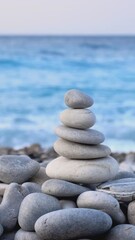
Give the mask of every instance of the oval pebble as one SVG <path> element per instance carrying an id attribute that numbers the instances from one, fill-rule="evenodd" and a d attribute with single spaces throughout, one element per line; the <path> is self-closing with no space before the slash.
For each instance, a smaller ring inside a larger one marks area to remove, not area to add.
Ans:
<path id="1" fill-rule="evenodd" d="M 88 95 L 80 91 L 75 89 L 72 89 L 67 92 L 66 93 L 64 97 L 65 104 L 69 107 L 72 108 L 78 109 L 87 108 L 93 105 L 94 102 L 92 98 Z"/>
<path id="2" fill-rule="evenodd" d="M 126 220 L 124 215 L 120 208 L 119 202 L 113 197 L 110 195 L 106 193 L 94 191 L 88 191 L 81 194 L 80 195 L 77 200 L 77 204 L 79 208 L 89 208 L 94 209 L 101 210 L 105 212 L 110 215 L 111 218 L 118 223 L 125 223 L 125 219 Z"/>
<path id="3" fill-rule="evenodd" d="M 51 240 L 66 240 L 90 237 L 98 235 L 103 233 L 107 231 L 111 228 L 112 222 L 110 216 L 103 212 L 98 210 L 88 209 L 79 209 L 75 208 L 73 209 L 64 209 L 49 213 L 44 215 L 37 220 L 35 224 L 35 230 L 38 236 L 39 235 L 42 239 Z"/>
<path id="4" fill-rule="evenodd" d="M 105 158 L 92 160 L 74 160 L 68 159 L 64 157 L 59 157 L 50 162 L 47 167 L 46 170 L 47 175 L 51 178 L 54 178 L 73 182 L 78 183 L 90 184 L 97 183 L 105 182 L 106 181 L 113 178 L 117 173 L 119 168 L 119 166 L 116 160 L 109 156 Z"/>
<path id="5" fill-rule="evenodd" d="M 19 224 L 22 229 L 26 231 L 34 231 L 34 225 L 37 219 L 41 216 L 46 213 L 60 209 L 61 209 L 61 206 L 59 200 L 54 197 L 50 196 L 46 194 L 40 193 L 32 193 L 25 197 L 25 198 L 22 202 L 20 207 L 18 219 Z"/>
<path id="6" fill-rule="evenodd" d="M 91 127 L 95 124 L 96 120 L 95 114 L 91 111 L 87 109 L 67 109 L 63 111 L 60 115 L 60 119 L 63 124 L 69 127 L 75 128 L 78 129 L 87 129 Z"/>
<path id="7" fill-rule="evenodd" d="M 96 130 L 92 129 L 83 130 L 71 128 L 67 127 L 63 125 L 59 125 L 55 130 L 56 135 L 66 140 L 78 143 L 86 144 L 90 144 L 94 145 L 102 143 L 105 139 L 104 135 L 100 132 Z"/>
<path id="8" fill-rule="evenodd" d="M 20 155 L 22 156 L 16 155 L 2 155 L 4 156 L 0 156 L 0 181 L 4 182 L 5 183 L 10 183 L 14 182 L 18 183 L 22 183 L 26 181 L 36 174 L 40 167 L 39 163 L 33 160 L 27 156 L 25 155 Z"/>
<path id="9" fill-rule="evenodd" d="M 107 157 L 111 152 L 110 148 L 104 145 L 87 145 L 83 144 L 75 143 L 62 139 L 58 139 L 54 144 L 54 148 L 57 153 L 62 156 L 72 159 L 91 159 Z"/>
<path id="10" fill-rule="evenodd" d="M 130 224 L 122 224 L 118 225 L 112 228 L 107 235 L 105 239 L 106 240 L 135 240 L 135 226 L 134 226 Z"/>
<path id="11" fill-rule="evenodd" d="M 89 190 L 90 189 L 83 186 L 66 181 L 58 179 L 49 179 L 51 180 L 47 180 L 42 186 L 42 192 L 44 193 L 58 197 L 72 197 L 77 196 L 84 192 Z"/>

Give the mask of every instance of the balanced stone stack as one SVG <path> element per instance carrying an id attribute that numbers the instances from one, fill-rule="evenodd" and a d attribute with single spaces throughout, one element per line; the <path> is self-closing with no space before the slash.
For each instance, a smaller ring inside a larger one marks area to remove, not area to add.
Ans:
<path id="1" fill-rule="evenodd" d="M 48 164 L 46 171 L 47 175 L 51 178 L 56 179 L 66 180 L 67 181 L 85 185 L 101 183 L 114 178 L 118 171 L 118 164 L 115 159 L 109 156 L 111 152 L 110 148 L 106 146 L 101 144 L 104 140 L 104 135 L 100 132 L 91 128 L 96 123 L 96 118 L 93 112 L 87 108 L 93 106 L 93 99 L 87 95 L 77 90 L 71 90 L 66 93 L 65 98 L 65 103 L 69 108 L 63 111 L 60 115 L 60 121 L 64 124 L 56 128 L 56 133 L 60 138 L 55 142 L 54 147 L 55 151 L 61 156 L 59 157 Z"/>

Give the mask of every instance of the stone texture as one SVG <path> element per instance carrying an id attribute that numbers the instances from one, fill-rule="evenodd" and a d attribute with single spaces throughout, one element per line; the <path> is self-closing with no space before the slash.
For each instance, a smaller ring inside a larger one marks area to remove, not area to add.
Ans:
<path id="1" fill-rule="evenodd" d="M 40 165 L 35 161 L 29 158 L 28 156 L 24 155 L 20 156 L 14 155 L 2 155 L 4 156 L 0 156 L 0 181 L 1 181 L 5 183 L 12 183 L 10 182 L 22 183 L 26 181 L 34 175 L 39 169 Z"/>
<path id="2" fill-rule="evenodd" d="M 28 181 L 30 181 L 38 184 L 41 185 L 47 180 L 50 178 L 46 175 L 46 172 L 45 167 L 40 167 L 39 171 Z M 46 160 L 45 163 L 46 165 Z"/>
<path id="3" fill-rule="evenodd" d="M 127 216 L 128 214 L 128 219 L 129 223 L 135 225 L 135 201 L 133 201 L 129 203 L 128 207 L 128 211 Z"/>
<path id="4" fill-rule="evenodd" d="M 112 228 L 107 235 L 105 239 L 106 240 L 135 240 L 135 226 L 134 226 L 130 224 L 122 224 L 118 225 Z"/>
<path id="5" fill-rule="evenodd" d="M 93 145 L 102 143 L 105 139 L 104 135 L 100 132 L 96 130 L 92 129 L 83 130 L 70 128 L 63 125 L 59 125 L 55 130 L 56 135 L 57 135 L 62 138 L 66 140 L 78 143 L 87 144 L 91 144 Z"/>
<path id="6" fill-rule="evenodd" d="M 87 145 L 76 143 L 71 142 L 63 139 L 58 139 L 54 144 L 54 148 L 57 153 L 62 156 L 72 159 L 91 159 L 107 157 L 111 152 L 110 148 L 104 145 Z"/>
<path id="7" fill-rule="evenodd" d="M 87 160 L 71 160 L 63 157 L 59 157 L 49 163 L 46 169 L 46 172 L 49 177 L 52 178 L 60 179 L 78 183 L 90 184 L 91 183 L 97 183 L 104 182 L 112 178 L 117 174 L 119 166 L 118 165 L 117 161 L 111 157 L 104 158 L 100 159 L 96 159 L 91 161 Z"/>
<path id="8" fill-rule="evenodd" d="M 14 240 L 15 234 L 17 232 L 13 231 L 11 232 L 6 232 L 1 236 L 0 240 Z"/>
<path id="9" fill-rule="evenodd" d="M 81 109 L 86 108 L 87 108 L 93 105 L 94 102 L 92 98 L 88 95 L 80 91 L 75 89 L 70 89 L 72 90 L 67 91 L 64 97 L 64 99 L 65 103 L 68 107 L 78 109 L 83 108 Z"/>
<path id="10" fill-rule="evenodd" d="M 3 196 L 5 191 L 8 186 L 8 184 L 0 183 L 0 196 Z"/>
<path id="11" fill-rule="evenodd" d="M 28 193 L 28 192 L 25 188 L 20 185 L 16 183 L 11 183 L 6 189 L 4 194 L 2 202 L 0 205 L 0 223 L 3 227 L 5 231 L 6 230 L 11 231 L 16 226 L 17 222 L 18 215 L 20 206 L 22 201 L 24 198 Z"/>
<path id="12" fill-rule="evenodd" d="M 37 219 L 44 214 L 46 214 L 46 213 L 60 209 L 61 209 L 61 204 L 60 206 L 59 200 L 54 197 L 41 193 L 32 193 L 25 197 L 25 198 L 21 204 L 19 212 L 18 221 L 21 228 L 26 231 L 34 231 L 34 225 Z"/>
<path id="13" fill-rule="evenodd" d="M 41 186 L 35 183 L 31 182 L 26 182 L 21 185 L 27 189 L 29 193 L 40 192 L 41 192 Z"/>
<path id="14" fill-rule="evenodd" d="M 0 223 L 0 236 L 2 236 L 4 229 L 3 231 L 3 227 Z"/>
<path id="15" fill-rule="evenodd" d="M 35 230 L 39 236 L 43 239 L 50 240 L 66 240 L 90 237 L 93 236 L 103 233 L 107 231 L 111 228 L 112 222 L 110 216 L 103 212 L 98 210 L 88 209 L 81 209 L 76 208 L 72 209 L 65 209 L 46 214 L 39 218 L 36 223 L 35 226 Z"/>
<path id="16" fill-rule="evenodd" d="M 109 181 L 98 186 L 97 189 L 98 191 L 102 191 L 111 194 L 113 196 L 118 200 L 124 202 L 129 202 L 135 199 L 135 178 L 125 178 L 121 179 Z"/>
<path id="17" fill-rule="evenodd" d="M 67 109 L 63 111 L 60 115 L 60 119 L 63 124 L 69 127 L 80 129 L 86 129 L 91 127 L 95 124 L 96 120 L 96 118 L 93 112 L 87 109 Z"/>
<path id="18" fill-rule="evenodd" d="M 88 191 L 83 193 L 78 197 L 77 202 L 77 204 L 79 208 L 89 208 L 94 209 L 101 210 L 105 212 L 110 215 L 111 218 L 116 222 L 120 224 L 125 223 L 126 220 L 124 215 L 120 208 L 119 202 L 113 197 L 110 195 L 106 193 L 94 191 Z"/>
<path id="19" fill-rule="evenodd" d="M 25 231 L 21 229 L 19 230 L 18 230 L 15 236 L 15 239 L 13 240 L 43 240 L 38 236 L 37 235 L 35 232 L 31 232 Z"/>
<path id="20" fill-rule="evenodd" d="M 77 196 L 86 191 L 90 190 L 90 189 L 83 186 L 66 181 L 58 179 L 51 179 L 47 181 L 42 185 L 42 192 L 44 192 L 44 193 L 58 197 L 72 197 Z"/>
<path id="21" fill-rule="evenodd" d="M 115 176 L 114 180 L 125 178 L 135 178 L 135 173 L 134 173 L 127 171 L 119 171 L 117 175 Z"/>
<path id="22" fill-rule="evenodd" d="M 61 208 L 63 209 L 76 208 L 77 208 L 76 203 L 74 201 L 70 200 L 60 200 Z"/>

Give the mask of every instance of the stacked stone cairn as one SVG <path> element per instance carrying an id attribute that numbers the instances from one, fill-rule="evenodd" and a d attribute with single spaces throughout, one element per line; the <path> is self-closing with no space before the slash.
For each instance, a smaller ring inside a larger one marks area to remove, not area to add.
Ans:
<path id="1" fill-rule="evenodd" d="M 135 176 L 129 172 L 118 172 L 119 168 L 117 161 L 110 156 L 111 151 L 108 147 L 102 144 L 104 140 L 104 135 L 100 132 L 91 128 L 96 122 L 94 113 L 88 109 L 93 104 L 93 100 L 87 95 L 77 90 L 70 90 L 65 95 L 65 103 L 69 108 L 61 113 L 60 118 L 63 124 L 56 128 L 56 133 L 60 138 L 54 145 L 54 149 L 60 156 L 49 163 L 45 169 L 42 165 L 25 155 L 19 156 L 4 155 L 0 157 L 0 220 L 0 240 L 82 240 L 135 240 Z"/>

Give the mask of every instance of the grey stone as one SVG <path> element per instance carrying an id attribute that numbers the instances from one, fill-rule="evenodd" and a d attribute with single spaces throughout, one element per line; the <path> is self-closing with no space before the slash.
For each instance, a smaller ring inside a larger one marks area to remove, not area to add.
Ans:
<path id="1" fill-rule="evenodd" d="M 50 240 L 67 240 L 80 238 L 84 238 L 98 235 L 107 231 L 111 228 L 112 222 L 110 216 L 103 212 L 98 210 L 88 209 L 83 209 L 74 208 L 70 209 L 64 209 L 50 213 L 44 215 L 37 220 L 35 224 L 35 230 L 39 236 L 43 239 Z"/>
<path id="2" fill-rule="evenodd" d="M 41 192 L 41 186 L 39 184 L 31 182 L 26 182 L 21 185 L 27 189 L 29 193 L 40 192 Z"/>
<path id="3" fill-rule="evenodd" d="M 112 196 L 108 194 L 103 192 L 92 191 L 88 191 L 86 192 L 85 192 L 80 195 L 79 196 L 77 200 L 77 204 L 79 208 L 89 208 L 94 209 L 101 210 L 105 212 L 110 215 L 111 218 L 115 221 L 120 224 L 125 223 L 126 220 L 124 215 L 120 208 L 119 202 L 113 197 Z"/>
<path id="4" fill-rule="evenodd" d="M 135 173 L 127 171 L 119 171 L 117 175 L 115 176 L 114 180 L 126 178 L 135 178 Z"/>
<path id="5" fill-rule="evenodd" d="M 103 142 L 105 138 L 103 134 L 100 132 L 96 130 L 92 129 L 83 130 L 71 128 L 67 127 L 63 125 L 61 125 L 56 128 L 55 133 L 60 137 L 66 140 L 79 143 L 86 144 L 90 144 L 94 145 L 99 144 Z"/>
<path id="6" fill-rule="evenodd" d="M 4 194 L 2 202 L 0 205 L 0 224 L 3 226 L 4 230 L 8 230 L 9 231 L 13 230 L 17 223 L 18 216 L 19 210 L 21 203 L 24 198 L 28 193 L 28 192 L 25 188 L 20 185 L 16 183 L 11 183 L 6 189 Z"/>
<path id="7" fill-rule="evenodd" d="M 22 183 L 26 181 L 34 175 L 38 171 L 40 166 L 39 163 L 29 158 L 28 156 L 24 155 L 20 156 L 16 155 L 2 155 L 4 156 L 0 156 L 0 181 L 4 182 L 5 183 L 12 183 L 10 182 Z"/>
<path id="8" fill-rule="evenodd" d="M 135 226 L 134 226 L 130 224 L 122 224 L 118 225 L 112 228 L 107 235 L 105 239 L 106 240 L 135 240 Z"/>
<path id="9" fill-rule="evenodd" d="M 40 167 L 39 171 L 28 181 L 30 181 L 38 184 L 41 185 L 47 180 L 50 178 L 46 175 L 46 172 L 45 167 Z"/>
<path id="10" fill-rule="evenodd" d="M 102 191 L 110 194 L 116 198 L 118 200 L 124 202 L 129 202 L 135 199 L 135 178 L 125 178 L 121 179 L 109 181 L 100 185 L 97 187 L 97 191 Z"/>
<path id="11" fill-rule="evenodd" d="M 13 231 L 11 232 L 7 232 L 6 234 L 6 232 L 1 236 L 0 240 L 14 240 L 15 234 L 17 232 Z"/>
<path id="12" fill-rule="evenodd" d="M 15 236 L 15 239 L 13 240 L 43 240 L 38 236 L 37 235 L 35 232 L 31 232 L 25 231 L 21 229 L 19 230 L 18 230 Z"/>
<path id="13" fill-rule="evenodd" d="M 59 157 L 50 162 L 45 170 L 47 174 L 50 178 L 54 178 L 79 183 L 89 184 L 105 182 L 106 181 L 113 178 L 117 174 L 119 166 L 118 165 L 117 161 L 111 157 L 101 158 L 103 159 L 87 160 L 74 160 L 68 159 L 64 157 Z"/>
<path id="14" fill-rule="evenodd" d="M 3 231 L 3 227 L 0 223 L 0 236 L 2 236 L 4 229 Z"/>
<path id="15" fill-rule="evenodd" d="M 129 223 L 135 225 L 135 201 L 133 201 L 129 203 L 128 206 L 128 211 L 127 216 L 128 214 L 128 219 Z"/>
<path id="16" fill-rule="evenodd" d="M 37 219 L 41 216 L 46 213 L 60 209 L 61 209 L 61 206 L 59 200 L 54 197 L 41 193 L 32 193 L 25 197 L 25 198 L 21 204 L 19 212 L 18 221 L 21 228 L 26 231 L 34 231 L 34 225 Z"/>
<path id="17" fill-rule="evenodd" d="M 65 104 L 69 107 L 72 108 L 78 109 L 87 108 L 93 105 L 94 102 L 92 98 L 88 95 L 80 91 L 75 89 L 72 89 L 67 92 L 66 93 L 64 97 Z"/>
<path id="18" fill-rule="evenodd" d="M 76 203 L 74 201 L 70 200 L 60 200 L 61 208 L 63 209 L 76 208 L 77 208 Z"/>
<path id="19" fill-rule="evenodd" d="M 63 111 L 60 115 L 60 119 L 63 124 L 69 127 L 75 128 L 78 129 L 86 129 L 91 127 L 95 124 L 96 120 L 96 118 L 93 112 L 88 109 L 67 109 Z"/>
<path id="20" fill-rule="evenodd" d="M 58 139 L 54 144 L 54 148 L 57 153 L 62 156 L 72 159 L 91 159 L 107 157 L 111 152 L 110 148 L 104 145 L 87 145 L 76 143 L 71 142 L 63 139 Z"/>
<path id="21" fill-rule="evenodd" d="M 83 186 L 66 181 L 58 179 L 51 179 L 47 181 L 42 185 L 42 192 L 47 193 L 45 194 L 53 195 L 57 197 L 72 197 L 77 196 L 86 191 L 90 190 L 90 189 Z"/>

